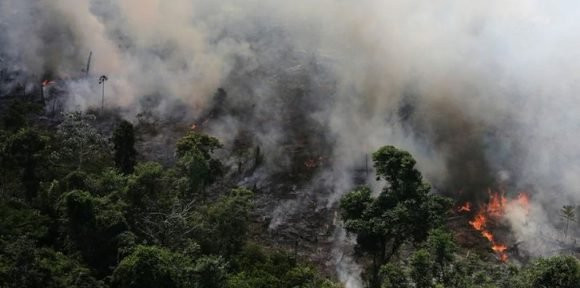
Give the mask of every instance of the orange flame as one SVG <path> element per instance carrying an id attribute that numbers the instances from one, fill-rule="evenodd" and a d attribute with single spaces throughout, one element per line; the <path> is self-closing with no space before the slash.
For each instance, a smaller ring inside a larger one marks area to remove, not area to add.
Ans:
<path id="1" fill-rule="evenodd" d="M 469 221 L 469 224 L 474 227 L 474 229 L 478 230 L 479 231 L 483 230 L 483 229 L 485 226 L 487 220 L 485 216 L 481 212 L 477 215 L 476 215 L 473 221 Z"/>
<path id="2" fill-rule="evenodd" d="M 483 229 L 482 234 L 487 240 L 488 238 L 488 241 L 493 242 L 494 240 L 493 234 L 491 234 L 491 232 L 484 230 Z"/>
<path id="3" fill-rule="evenodd" d="M 503 253 L 508 249 L 507 246 L 506 246 L 502 244 L 495 244 L 493 245 L 492 246 L 492 250 L 498 253 Z"/>
<path id="4" fill-rule="evenodd" d="M 456 210 L 459 212 L 470 212 L 471 210 L 471 203 L 469 202 L 467 202 L 461 206 Z"/>
<path id="5" fill-rule="evenodd" d="M 54 84 L 54 81 L 46 80 L 45 79 L 42 83 L 42 86 L 45 87 L 49 85 Z"/>
<path id="6" fill-rule="evenodd" d="M 522 207 L 528 211 L 529 209 L 529 196 L 524 192 L 520 192 L 522 193 L 519 193 L 517 198 L 516 201 L 518 205 Z"/>
<path id="7" fill-rule="evenodd" d="M 489 202 L 486 207 L 487 213 L 488 214 L 495 217 L 501 217 L 504 213 L 504 208 L 508 202 L 502 192 L 501 194 L 498 192 L 492 193 L 490 189 L 488 192 L 490 196 L 490 198 Z"/>
<path id="8" fill-rule="evenodd" d="M 469 221 L 469 224 L 491 243 L 491 248 L 498 256 L 501 262 L 506 262 L 509 258 L 507 253 L 508 247 L 496 240 L 494 234 L 487 228 L 489 218 L 497 219 L 501 218 L 505 213 L 508 206 L 512 207 L 517 205 L 522 208 L 527 212 L 529 209 L 529 196 L 525 193 L 519 193 L 518 197 L 513 200 L 509 200 L 505 197 L 503 192 L 492 192 L 490 189 L 488 192 L 490 197 L 488 203 L 483 205 L 472 221 Z M 469 206 L 464 205 L 459 208 L 459 211 L 470 211 L 463 208 L 466 207 L 470 209 Z"/>
<path id="9" fill-rule="evenodd" d="M 194 131 L 202 129 L 202 127 L 206 125 L 208 123 L 209 119 L 204 119 L 201 123 L 195 124 L 197 123 L 191 124 L 193 125 L 189 128 Z"/>

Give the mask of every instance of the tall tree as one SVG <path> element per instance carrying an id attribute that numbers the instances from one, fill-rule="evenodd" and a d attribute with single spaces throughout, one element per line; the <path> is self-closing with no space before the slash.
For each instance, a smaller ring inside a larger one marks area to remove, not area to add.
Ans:
<path id="1" fill-rule="evenodd" d="M 96 170 L 100 170 L 103 166 L 98 164 L 103 162 L 110 161 L 110 147 L 108 142 L 91 123 L 96 118 L 92 115 L 75 112 L 65 115 L 63 122 L 57 127 L 57 135 L 60 147 L 53 156 L 53 161 L 59 164 L 59 166 L 72 168 L 75 167 L 80 170 L 85 170 L 89 168 Z"/>
<path id="2" fill-rule="evenodd" d="M 101 277 L 109 274 L 112 266 L 116 264 L 117 257 L 118 241 L 118 237 L 128 229 L 128 225 L 121 210 L 107 198 L 103 198 L 95 197 L 88 192 L 79 190 L 74 190 L 63 195 L 60 205 L 61 219 L 66 237 L 62 238 L 68 240 L 67 245 L 77 248 L 86 263 L 90 264 Z"/>
<path id="3" fill-rule="evenodd" d="M 411 267 L 411 277 L 415 283 L 415 287 L 420 288 L 428 288 L 433 287 L 432 262 L 431 256 L 428 250 L 424 249 L 418 249 L 411 257 L 410 265 Z"/>
<path id="4" fill-rule="evenodd" d="M 126 174 L 130 174 L 134 171 L 134 167 L 136 163 L 136 157 L 137 153 L 134 146 L 135 144 L 135 138 L 133 125 L 130 122 L 123 120 L 118 126 L 115 130 L 113 135 L 114 153 L 114 157 L 115 163 L 117 167 L 122 173 Z"/>
<path id="5" fill-rule="evenodd" d="M 102 91 L 101 108 L 101 113 L 102 113 L 104 109 L 104 105 L 105 87 L 105 82 L 108 81 L 108 77 L 105 75 L 103 75 L 99 77 L 99 84 L 103 85 L 102 86 Z"/>
<path id="6" fill-rule="evenodd" d="M 385 146 L 373 154 L 374 166 L 377 172 L 377 180 L 385 180 L 387 184 L 376 198 L 372 197 L 370 187 L 360 187 L 342 197 L 340 205 L 342 217 L 345 222 L 346 231 L 357 234 L 357 249 L 370 255 L 373 261 L 370 282 L 372 288 L 380 286 L 379 268 L 391 258 L 406 241 L 419 242 L 425 240 L 430 230 L 441 225 L 451 205 L 450 200 L 430 193 L 430 186 L 424 182 L 421 174 L 415 167 L 416 162 L 408 152 L 400 150 L 392 146 Z"/>
<path id="7" fill-rule="evenodd" d="M 456 250 L 456 246 L 453 240 L 453 235 L 441 229 L 433 229 L 430 233 L 427 242 L 427 247 L 432 257 L 433 263 L 433 268 L 434 276 L 438 278 L 439 281 L 446 281 L 448 271 L 454 259 L 454 254 Z"/>
<path id="8" fill-rule="evenodd" d="M 567 238 L 567 235 L 570 221 L 571 222 L 575 222 L 575 207 L 571 205 L 564 205 L 560 211 L 560 216 L 565 222 L 565 226 L 564 237 Z"/>
<path id="9" fill-rule="evenodd" d="M 215 138 L 200 133 L 192 132 L 180 139 L 177 144 L 176 151 L 178 159 L 178 166 L 187 179 L 188 184 L 187 191 L 190 193 L 200 190 L 206 185 L 213 183 L 223 172 L 223 168 L 221 162 L 213 157 L 214 151 L 222 147 L 222 144 Z"/>
<path id="10" fill-rule="evenodd" d="M 20 176 L 21 182 L 24 187 L 25 194 L 25 198 L 29 201 L 37 195 L 40 184 L 38 169 L 42 161 L 43 155 L 43 151 L 46 145 L 46 140 L 34 130 L 30 129 L 22 129 L 7 140 L 5 144 L 2 152 L 5 163 L 2 165 L 13 165 L 13 167 L 20 170 Z"/>
<path id="11" fill-rule="evenodd" d="M 246 189 L 239 188 L 232 190 L 230 194 L 221 198 L 204 209 L 202 209 L 202 213 L 193 219 L 192 224 L 196 226 L 196 231 L 198 235 L 204 235 L 198 240 L 204 251 L 210 254 L 214 254 L 223 255 L 229 257 L 238 253 L 245 242 L 245 239 L 249 229 L 252 192 Z"/>

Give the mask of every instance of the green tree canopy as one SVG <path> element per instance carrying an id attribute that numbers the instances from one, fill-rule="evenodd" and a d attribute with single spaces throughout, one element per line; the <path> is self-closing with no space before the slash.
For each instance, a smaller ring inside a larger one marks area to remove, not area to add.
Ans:
<path id="1" fill-rule="evenodd" d="M 227 256 L 233 255 L 239 252 L 245 241 L 249 226 L 252 192 L 246 189 L 240 188 L 238 189 L 233 189 L 230 194 L 221 198 L 203 209 L 201 214 L 193 218 L 193 225 L 197 227 L 198 235 L 204 235 L 198 240 L 205 252 Z"/>
<path id="2" fill-rule="evenodd" d="M 106 139 L 92 124 L 95 120 L 94 115 L 75 112 L 66 114 L 64 120 L 58 125 L 57 132 L 58 148 L 52 156 L 52 161 L 68 171 L 75 168 L 80 170 L 97 171 L 110 162 L 110 148 L 109 143 Z"/>
<path id="3" fill-rule="evenodd" d="M 370 254 L 373 260 L 371 287 L 379 287 L 379 268 L 395 254 L 401 245 L 407 241 L 420 242 L 425 240 L 430 230 L 441 225 L 446 216 L 451 205 L 450 200 L 430 193 L 430 186 L 424 182 L 421 174 L 415 167 L 416 162 L 408 152 L 400 150 L 392 146 L 385 146 L 373 154 L 373 158 L 378 180 L 383 179 L 387 184 L 377 197 L 373 197 L 369 187 L 360 187 L 345 195 L 341 200 L 340 204 L 342 219 L 344 219 L 346 231 L 357 234 L 357 247 L 360 251 Z"/>
<path id="4" fill-rule="evenodd" d="M 95 288 L 104 287 L 102 282 L 95 280 L 90 270 L 83 266 L 77 261 L 49 248 L 39 248 L 37 243 L 27 238 L 24 237 L 8 242 L 0 241 L 0 286 L 8 288 L 35 287 L 60 288 L 63 287 L 78 288 L 93 287 Z"/>
<path id="5" fill-rule="evenodd" d="M 28 201 L 37 196 L 40 185 L 40 177 L 39 173 L 40 167 L 43 163 L 46 157 L 45 150 L 47 139 L 39 134 L 36 130 L 26 128 L 20 130 L 6 140 L 1 152 L 2 156 L 2 162 L 3 170 L 10 174 L 14 172 L 9 170 L 14 170 L 19 171 L 20 181 L 24 188 L 24 196 Z"/>
<path id="6" fill-rule="evenodd" d="M 410 287 L 410 284 L 408 280 L 408 276 L 406 271 L 400 265 L 396 265 L 391 263 L 387 263 L 381 267 L 381 273 L 382 283 L 381 288 L 403 288 Z"/>
<path id="7" fill-rule="evenodd" d="M 526 287 L 551 288 L 575 288 L 580 287 L 580 261 L 572 256 L 559 256 L 545 259 L 539 259 L 526 270 L 522 276 L 527 282 Z"/>
<path id="8" fill-rule="evenodd" d="M 165 249 L 152 246 L 137 246 L 132 254 L 123 259 L 113 273 L 111 283 L 111 287 L 116 288 L 157 288 L 161 287 L 168 288 L 179 288 L 192 287 L 187 271 L 193 269 L 192 263 L 187 259 L 178 254 L 173 253 Z"/>
<path id="9" fill-rule="evenodd" d="M 128 225 L 120 208 L 105 198 L 94 197 L 89 192 L 78 190 L 74 190 L 64 195 L 61 205 L 61 211 L 63 212 L 62 221 L 66 229 L 66 236 L 71 239 L 69 244 L 78 248 L 85 261 L 93 266 L 100 275 L 107 275 L 110 271 L 110 267 L 116 264 L 120 235 L 128 230 Z"/>
<path id="10" fill-rule="evenodd" d="M 432 263 L 432 258 L 428 250 L 424 249 L 420 249 L 415 251 L 411 258 L 410 264 L 411 268 L 411 277 L 415 283 L 415 287 L 420 288 L 429 288 L 434 286 L 433 284 Z"/>
<path id="11" fill-rule="evenodd" d="M 223 147 L 217 139 L 197 132 L 191 132 L 178 141 L 176 149 L 176 154 L 178 158 L 178 166 L 188 180 L 188 187 L 187 189 L 190 193 L 198 190 L 209 184 L 213 183 L 223 172 L 223 167 L 220 161 L 212 157 L 215 150 Z"/>
<path id="12" fill-rule="evenodd" d="M 433 272 L 436 277 L 441 281 L 445 281 L 449 266 L 453 263 L 454 259 L 454 253 L 456 252 L 457 248 L 453 240 L 453 235 L 441 229 L 432 229 L 427 240 L 427 248 L 429 251 L 433 261 Z"/>

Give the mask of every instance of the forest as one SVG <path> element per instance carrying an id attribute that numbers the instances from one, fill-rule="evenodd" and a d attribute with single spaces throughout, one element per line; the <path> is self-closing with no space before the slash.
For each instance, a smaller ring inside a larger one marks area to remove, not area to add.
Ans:
<path id="1" fill-rule="evenodd" d="M 226 175 L 237 168 L 226 165 L 215 154 L 224 147 L 217 138 L 192 130 L 184 133 L 173 148 L 176 162 L 170 166 L 142 159 L 135 147 L 143 127 L 98 111 L 69 113 L 49 119 L 41 117 L 42 108 L 38 101 L 25 101 L 15 98 L 5 103 L 0 138 L 1 183 L 0 190 L 0 287 L 113 287 L 117 288 L 178 287 L 343 287 L 336 278 L 294 251 L 261 241 L 260 233 L 268 233 L 255 224 L 253 206 L 256 187 L 233 186 Z M 339 210 L 345 229 L 356 238 L 356 257 L 364 267 L 365 287 L 506 287 L 580 287 L 580 260 L 566 255 L 536 259 L 521 266 L 495 260 L 486 249 L 469 249 L 458 245 L 447 224 L 454 204 L 450 198 L 434 194 L 418 170 L 411 154 L 391 146 L 386 146 L 371 154 L 377 178 L 387 183 L 377 196 L 366 185 L 356 188 L 342 197 Z M 258 148 L 251 166 L 260 166 L 262 156 Z M 105 121 L 113 123 L 111 131 L 101 130 Z"/>
<path id="2" fill-rule="evenodd" d="M 219 0 L 0 0 L 0 288 L 580 288 L 580 96 L 580 52 L 580 1 L 458 0 Z"/>

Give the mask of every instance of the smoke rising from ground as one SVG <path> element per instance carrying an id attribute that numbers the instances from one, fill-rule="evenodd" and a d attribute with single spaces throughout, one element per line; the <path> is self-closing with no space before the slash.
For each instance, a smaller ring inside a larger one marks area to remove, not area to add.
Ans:
<path id="1" fill-rule="evenodd" d="M 417 159 L 421 170 L 438 191 L 462 199 L 483 200 L 487 186 L 507 185 L 508 194 L 529 191 L 536 206 L 529 221 L 519 221 L 518 212 L 510 220 L 518 237 L 529 239 L 558 224 L 557 211 L 563 204 L 580 203 L 580 137 L 575 135 L 580 125 L 579 107 L 580 29 L 578 21 L 580 4 L 573 1 L 552 2 L 515 0 L 502 1 L 348 0 L 291 1 L 114 0 L 1 0 L 0 5 L 0 56 L 6 61 L 0 65 L 41 79 L 47 77 L 68 79 L 68 109 L 82 109 L 99 105 L 97 76 L 107 74 L 107 107 L 123 107 L 129 116 L 139 113 L 144 99 L 158 98 L 157 113 L 171 115 L 176 105 L 187 105 L 193 118 L 205 108 L 218 86 L 228 90 L 229 105 L 249 115 L 225 118 L 218 123 L 210 123 L 210 129 L 227 143 L 240 128 L 253 132 L 267 155 L 282 154 L 279 147 L 292 137 L 323 138 L 312 143 L 328 143 L 331 167 L 320 174 L 334 189 L 332 196 L 321 199 L 320 206 L 331 205 L 352 185 L 349 174 L 353 167 L 360 164 L 366 153 L 386 144 L 396 145 L 411 152 Z M 81 77 L 89 51 L 95 52 L 89 78 Z M 548 254 L 551 250 L 543 245 L 541 250 L 533 248 L 536 254 Z M 292 125 L 306 125 L 307 133 Z M 277 159 L 269 164 L 286 165 Z"/>

